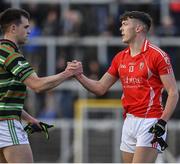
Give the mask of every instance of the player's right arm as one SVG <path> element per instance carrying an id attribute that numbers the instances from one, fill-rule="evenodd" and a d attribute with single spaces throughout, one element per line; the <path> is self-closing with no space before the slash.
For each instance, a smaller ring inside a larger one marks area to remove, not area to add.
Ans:
<path id="1" fill-rule="evenodd" d="M 77 72 L 77 74 L 81 73 L 81 70 L 79 69 L 77 69 L 75 73 L 72 69 L 76 66 L 76 63 L 71 64 L 73 65 L 68 65 L 66 69 L 62 72 L 55 75 L 44 77 L 38 77 L 36 73 L 34 72 L 23 81 L 26 86 L 27 86 L 34 91 L 38 93 L 44 91 L 50 90 L 50 89 L 54 88 L 63 82 L 70 77 L 76 74 Z"/>
<path id="2" fill-rule="evenodd" d="M 69 77 L 70 77 L 69 75 L 63 72 L 64 73 L 59 73 L 59 74 L 46 77 L 38 77 L 36 73 L 34 73 L 36 72 L 32 73 L 29 77 L 24 80 L 24 84 L 28 87 L 34 91 L 38 93 L 44 91 L 49 90 L 57 86 L 63 82 L 63 81 Z"/>
<path id="3" fill-rule="evenodd" d="M 86 89 L 95 94 L 100 96 L 101 95 L 105 94 L 108 90 L 117 80 L 118 79 L 114 76 L 113 76 L 107 72 L 106 72 L 100 80 L 96 81 L 97 80 L 92 80 L 86 77 L 85 75 L 81 74 L 77 76 L 76 77 L 76 78 Z"/>
<path id="4" fill-rule="evenodd" d="M 78 63 L 72 63 L 71 65 L 67 65 L 66 69 L 62 72 L 55 75 L 44 77 L 38 77 L 34 70 L 26 60 L 23 55 L 19 54 L 21 53 L 12 52 L 3 49 L 1 55 L 2 61 L 1 59 L 1 64 L 5 65 L 4 66 L 4 69 L 9 73 L 13 74 L 14 78 L 15 76 L 16 78 L 17 83 L 22 82 L 28 87 L 34 91 L 38 93 L 40 92 L 49 90 L 57 86 L 63 82 L 65 80 L 74 75 L 75 75 L 76 72 L 77 74 L 82 73 L 81 68 L 82 67 L 78 67 Z M 76 68 L 76 70 L 73 69 Z"/>

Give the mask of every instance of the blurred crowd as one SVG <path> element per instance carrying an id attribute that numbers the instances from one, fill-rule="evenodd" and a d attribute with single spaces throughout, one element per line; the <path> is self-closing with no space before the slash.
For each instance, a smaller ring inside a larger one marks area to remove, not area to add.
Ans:
<path id="1" fill-rule="evenodd" d="M 147 3 L 128 4 L 124 3 L 117 3 L 117 7 L 110 7 L 109 8 L 110 4 L 71 4 L 66 10 L 62 10 L 60 4 L 47 4 L 39 3 L 41 4 L 30 2 L 21 4 L 21 7 L 27 10 L 31 15 L 31 20 L 32 32 L 31 36 L 52 36 L 56 37 L 63 36 L 72 36 L 76 37 L 91 36 L 119 36 L 119 16 L 126 11 L 135 10 L 144 11 L 149 13 L 153 17 L 154 21 L 154 26 L 151 31 L 151 35 L 164 36 L 180 36 L 180 22 L 179 18 L 180 10 L 180 1 L 173 1 L 169 3 L 169 9 L 170 13 L 171 14 L 160 17 L 160 3 L 156 2 L 152 3 L 153 4 Z M 1 1 L 0 11 L 11 6 L 4 2 Z"/>
<path id="2" fill-rule="evenodd" d="M 180 36 L 180 21 L 179 17 L 180 13 L 180 1 L 172 1 L 169 5 L 169 15 L 161 17 L 160 8 L 160 4 L 155 1 L 151 4 L 147 3 L 138 4 L 133 4 L 119 3 L 115 6 L 109 7 L 109 4 L 101 4 L 97 5 L 89 4 L 72 4 L 65 10 L 58 4 L 54 5 L 50 4 L 26 3 L 22 3 L 21 6 L 31 14 L 31 18 L 30 22 L 31 26 L 31 31 L 30 38 L 43 36 L 58 37 L 66 36 L 75 37 L 100 36 L 115 37 L 120 36 L 119 27 L 120 27 L 119 16 L 126 11 L 132 10 L 136 10 L 148 12 L 153 17 L 153 26 L 150 33 L 151 36 L 168 37 L 175 37 Z M 89 77 L 93 79 L 99 79 L 101 76 L 107 69 L 114 55 L 124 47 L 108 47 L 108 62 L 105 66 L 99 62 L 96 47 L 76 47 L 72 45 L 67 47 L 57 47 L 56 66 L 56 73 L 62 71 L 66 66 L 66 62 L 75 58 L 83 62 L 84 68 L 84 73 Z M 73 118 L 73 103 L 77 98 L 77 94 L 68 90 L 64 90 L 60 92 L 50 92 L 45 95 L 38 95 L 39 99 L 43 100 L 39 107 L 40 110 L 36 112 L 37 116 L 41 118 L 57 118 L 62 117 L 69 118 Z M 48 60 L 44 57 L 42 61 L 42 55 L 38 55 L 45 53 L 45 47 L 27 45 L 23 47 L 24 54 L 28 60 L 36 70 L 40 76 L 46 75 L 46 66 L 43 64 Z M 180 80 L 177 70 L 178 70 L 178 58 L 180 51 L 180 47 L 170 46 L 168 47 L 160 47 L 164 50 L 171 56 L 172 62 L 177 80 Z M 0 11 L 10 6 L 2 1 L 0 3 Z M 89 97 L 95 97 L 95 96 L 89 93 Z M 108 95 L 103 96 L 108 98 Z"/>

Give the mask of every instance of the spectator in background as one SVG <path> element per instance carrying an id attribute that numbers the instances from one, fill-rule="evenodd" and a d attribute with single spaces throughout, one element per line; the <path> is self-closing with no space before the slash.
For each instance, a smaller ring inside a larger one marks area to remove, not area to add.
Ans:
<path id="1" fill-rule="evenodd" d="M 82 17 L 81 13 L 75 10 L 70 10 L 72 9 L 65 11 L 62 17 L 61 23 L 62 33 L 61 31 L 62 35 L 67 36 L 79 36 L 81 32 L 81 29 Z"/>
<path id="2" fill-rule="evenodd" d="M 86 74 L 88 78 L 95 80 L 97 80 L 103 75 L 104 71 L 97 59 L 89 59 L 87 65 L 88 63 L 86 70 L 85 74 Z M 100 96 L 96 96 L 96 95 L 90 92 L 88 92 L 88 97 L 91 98 L 97 98 L 95 99 L 100 98 L 105 98 L 107 95 Z"/>
<path id="3" fill-rule="evenodd" d="M 178 30 L 176 25 L 175 25 L 173 17 L 168 16 L 164 16 L 162 20 L 161 25 L 156 28 L 155 34 L 158 36 L 166 37 L 171 36 L 177 36 L 178 34 Z M 175 48 L 171 46 L 166 46 L 162 48 L 165 52 L 166 52 L 171 56 L 171 60 L 173 68 L 173 69 L 176 75 L 177 69 L 177 54 L 178 56 L 177 50 L 175 51 L 174 52 Z"/>
<path id="4" fill-rule="evenodd" d="M 162 36 L 174 36 L 178 35 L 178 30 L 174 22 L 173 17 L 168 16 L 164 16 L 162 20 L 161 25 L 157 27 L 155 33 L 157 34 L 155 35 Z"/>
<path id="5" fill-rule="evenodd" d="M 87 75 L 88 77 L 92 79 L 97 80 L 101 77 L 102 73 L 103 72 L 99 63 L 98 60 L 93 59 L 95 60 L 91 60 L 88 62 Z"/>
<path id="6" fill-rule="evenodd" d="M 61 72 L 65 69 L 67 60 L 65 56 L 65 55 L 64 51 L 60 51 L 63 53 L 57 57 L 56 70 L 56 72 Z"/>
<path id="7" fill-rule="evenodd" d="M 115 19 L 113 15 L 109 15 L 107 19 L 107 32 L 106 32 L 108 36 L 115 36 L 116 30 L 115 32 L 116 27 L 114 26 L 116 26 Z"/>
<path id="8" fill-rule="evenodd" d="M 180 21 L 179 17 L 180 13 L 180 1 L 178 0 L 171 0 L 169 3 L 169 7 L 171 14 L 175 21 L 175 26 L 176 24 L 178 31 L 180 28 Z M 180 33 L 179 31 L 178 33 Z"/>
<path id="9" fill-rule="evenodd" d="M 48 11 L 47 17 L 44 21 L 42 32 L 43 35 L 46 36 L 57 36 L 59 33 L 59 20 L 58 11 L 55 9 L 50 9 L 52 10 Z"/>
<path id="10" fill-rule="evenodd" d="M 79 8 L 79 10 L 83 18 L 82 21 L 82 26 L 80 34 L 81 32 L 81 36 L 97 36 L 98 34 L 98 23 L 97 21 L 98 19 L 96 11 L 96 7 L 95 9 L 94 6 L 88 5 L 89 6 L 83 5 L 82 4 Z"/>
<path id="11" fill-rule="evenodd" d="M 96 12 L 97 22 L 97 26 L 96 24 L 97 31 L 99 35 L 106 35 L 108 22 L 108 7 L 104 5 L 100 6 L 102 5 L 95 5 L 94 9 Z"/>

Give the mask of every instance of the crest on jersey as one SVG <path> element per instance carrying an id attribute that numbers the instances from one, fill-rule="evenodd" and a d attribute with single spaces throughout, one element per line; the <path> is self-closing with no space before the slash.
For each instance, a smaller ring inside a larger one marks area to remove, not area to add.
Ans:
<path id="1" fill-rule="evenodd" d="M 139 65 L 139 70 L 142 70 L 144 67 L 144 62 L 141 62 Z"/>

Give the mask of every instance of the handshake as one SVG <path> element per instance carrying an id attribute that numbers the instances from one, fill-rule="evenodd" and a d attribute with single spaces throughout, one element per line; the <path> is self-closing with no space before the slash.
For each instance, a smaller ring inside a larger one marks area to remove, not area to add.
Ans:
<path id="1" fill-rule="evenodd" d="M 65 70 L 65 71 L 68 75 L 69 77 L 73 76 L 77 76 L 76 77 L 84 72 L 83 71 L 82 63 L 76 60 L 71 61 L 73 62 L 67 62 L 67 66 Z"/>

